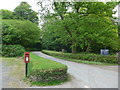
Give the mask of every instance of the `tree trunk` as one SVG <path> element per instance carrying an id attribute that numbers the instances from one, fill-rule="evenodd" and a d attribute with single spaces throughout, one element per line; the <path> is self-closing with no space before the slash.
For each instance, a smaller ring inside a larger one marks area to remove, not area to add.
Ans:
<path id="1" fill-rule="evenodd" d="M 76 54 L 76 46 L 72 46 L 72 53 L 75 54 Z"/>
<path id="2" fill-rule="evenodd" d="M 86 52 L 90 52 L 90 45 L 89 43 L 86 49 Z"/>
<path id="3" fill-rule="evenodd" d="M 118 52 L 118 64 L 120 64 L 120 52 Z"/>

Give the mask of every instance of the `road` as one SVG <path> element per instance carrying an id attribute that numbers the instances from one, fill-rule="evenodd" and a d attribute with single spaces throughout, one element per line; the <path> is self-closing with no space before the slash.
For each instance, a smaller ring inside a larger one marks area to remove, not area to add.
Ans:
<path id="1" fill-rule="evenodd" d="M 78 63 L 64 60 L 60 59 L 44 54 L 40 52 L 33 52 L 33 53 L 38 55 L 38 56 L 53 60 L 54 61 L 55 61 L 59 62 L 68 66 L 68 73 L 71 77 L 71 80 L 70 81 L 65 83 L 61 85 L 56 86 L 52 86 L 50 87 L 63 88 L 118 88 L 118 66 L 106 66 L 94 65 L 90 65 Z"/>

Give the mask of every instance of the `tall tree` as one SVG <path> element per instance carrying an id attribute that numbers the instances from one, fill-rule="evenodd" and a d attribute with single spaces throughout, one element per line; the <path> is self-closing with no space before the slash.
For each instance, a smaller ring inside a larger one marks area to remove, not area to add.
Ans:
<path id="1" fill-rule="evenodd" d="M 38 17 L 36 12 L 32 10 L 30 5 L 26 2 L 21 2 L 21 4 L 14 9 L 15 20 L 16 19 L 25 20 L 23 19 L 28 20 L 34 23 L 38 24 Z"/>
<path id="2" fill-rule="evenodd" d="M 92 37 L 93 38 L 96 37 L 98 35 L 98 37 L 100 33 L 99 31 L 103 31 L 104 32 L 103 35 L 108 36 L 104 34 L 106 33 L 105 32 L 108 34 L 110 34 L 106 32 L 107 30 L 112 30 L 114 32 L 118 32 L 113 28 L 114 26 L 111 22 L 112 14 L 116 12 L 111 11 L 115 8 L 114 7 L 119 3 L 113 3 L 107 2 L 109 3 L 97 2 L 74 2 L 70 3 L 60 2 L 54 2 L 53 5 L 52 3 L 54 12 L 53 14 L 49 14 L 48 12 L 48 17 L 52 18 L 56 18 L 57 19 L 52 26 L 53 28 L 51 29 L 57 30 L 53 32 L 55 32 L 59 35 L 58 36 L 62 38 L 62 42 L 67 42 L 71 44 L 72 52 L 72 53 L 76 53 L 76 48 L 78 45 L 83 46 L 83 45 L 86 46 L 86 50 L 89 51 L 90 49 L 91 41 L 93 41 Z M 104 20 L 108 20 L 107 21 L 105 25 Z M 101 28 L 101 26 L 105 26 L 105 28 Z M 110 28 L 106 28 L 110 26 L 108 25 L 112 25 L 111 26 Z M 98 27 L 99 27 L 98 32 L 96 31 Z M 94 33 L 97 33 L 95 37 L 95 35 Z M 69 8 L 71 9 L 69 12 Z M 43 10 L 47 10 L 49 9 L 45 9 Z M 92 30 L 93 32 L 92 34 L 91 32 Z M 115 36 L 116 37 L 117 37 L 116 33 Z M 111 40 L 115 40 L 113 39 L 111 38 Z M 49 19 L 45 20 L 48 21 Z M 51 11 L 46 11 L 49 12 Z M 106 41 L 102 42 L 103 43 Z M 85 24 L 82 24 L 83 23 Z M 59 28 L 56 28 L 57 27 Z M 88 27 L 90 28 L 87 28 Z M 93 37 L 92 35 L 93 34 Z"/>

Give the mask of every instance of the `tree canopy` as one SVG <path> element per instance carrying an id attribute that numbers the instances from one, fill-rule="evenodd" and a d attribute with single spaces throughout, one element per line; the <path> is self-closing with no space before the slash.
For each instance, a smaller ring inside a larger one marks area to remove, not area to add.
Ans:
<path id="1" fill-rule="evenodd" d="M 59 41 L 61 43 L 68 45 L 70 45 L 71 50 L 72 53 L 76 53 L 76 49 L 78 48 L 82 48 L 81 49 L 89 52 L 90 51 L 97 51 L 101 49 L 102 47 L 103 49 L 107 48 L 115 50 L 119 49 L 118 48 L 118 34 L 117 25 L 114 24 L 112 18 L 114 18 L 112 15 L 114 14 L 113 10 L 118 3 L 116 2 L 109 2 L 105 3 L 101 2 L 69 2 L 71 3 L 65 2 L 54 2 L 52 5 L 54 12 L 55 13 L 50 13 L 50 11 L 45 11 L 49 13 L 47 15 L 45 14 L 44 16 L 45 22 L 43 26 L 43 30 L 44 34 L 48 33 L 45 35 L 43 35 L 43 39 L 45 42 L 44 38 L 48 38 L 47 37 L 48 34 L 49 35 L 47 42 L 50 38 L 52 44 L 52 42 L 55 43 L 55 41 Z M 98 49 L 94 50 L 95 45 L 97 48 L 97 45 L 99 45 Z M 44 10 L 48 10 L 45 6 L 44 9 Z M 68 10 L 71 9 L 70 11 Z"/>
<path id="2" fill-rule="evenodd" d="M 14 12 L 4 9 L 0 10 L 0 11 L 2 15 L 2 19 L 13 19 L 14 18 L 13 13 Z"/>
<path id="3" fill-rule="evenodd" d="M 38 24 L 38 17 L 36 12 L 32 10 L 30 5 L 26 2 L 21 2 L 19 6 L 17 6 L 14 10 L 15 19 L 25 20 L 29 20 L 34 23 Z"/>
<path id="4" fill-rule="evenodd" d="M 39 18 L 38 17 L 38 13 L 31 9 L 31 6 L 26 2 L 21 2 L 20 5 L 15 8 L 13 12 L 9 10 L 3 9 L 0 10 L 0 11 L 2 15 L 2 19 L 13 19 L 24 20 L 28 20 L 34 23 L 38 24 Z"/>

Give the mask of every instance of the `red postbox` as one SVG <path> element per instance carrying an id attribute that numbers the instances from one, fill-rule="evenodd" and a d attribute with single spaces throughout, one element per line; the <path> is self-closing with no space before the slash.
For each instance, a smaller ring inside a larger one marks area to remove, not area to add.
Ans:
<path id="1" fill-rule="evenodd" d="M 25 63 L 29 63 L 30 61 L 30 53 L 29 52 L 25 52 L 24 55 L 24 61 Z"/>

